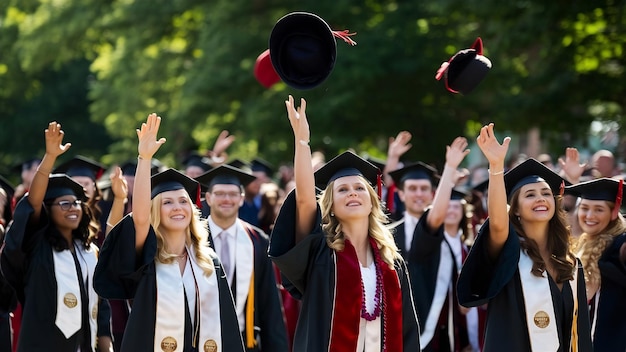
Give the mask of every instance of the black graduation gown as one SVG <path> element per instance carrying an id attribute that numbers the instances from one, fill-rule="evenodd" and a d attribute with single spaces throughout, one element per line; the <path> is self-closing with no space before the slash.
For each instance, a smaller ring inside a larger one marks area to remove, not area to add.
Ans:
<path id="1" fill-rule="evenodd" d="M 1 257 L 2 271 L 8 282 L 12 285 L 23 308 L 18 345 L 18 351 L 30 352 L 35 351 L 76 351 L 81 339 L 90 345 L 89 323 L 84 320 L 83 328 L 69 338 L 65 337 L 55 324 L 57 301 L 57 289 L 54 268 L 53 249 L 50 243 L 45 237 L 46 232 L 57 231 L 48 220 L 48 214 L 42 209 L 39 223 L 34 223 L 30 220 L 33 210 L 25 195 L 16 206 L 13 223 L 6 235 L 5 244 Z M 100 301 L 97 318 L 98 324 L 97 336 L 111 336 L 110 329 L 110 309 Z"/>
<path id="2" fill-rule="evenodd" d="M 405 220 L 404 217 L 398 221 L 391 224 L 392 232 L 394 236 L 394 241 L 397 247 L 399 252 L 402 256 L 404 260 L 408 262 L 409 252 L 406 246 Z"/>
<path id="3" fill-rule="evenodd" d="M 505 351 L 510 352 L 530 352 L 530 339 L 527 326 L 524 299 L 518 265 L 520 254 L 520 239 L 511 225 L 509 235 L 497 260 L 493 262 L 488 257 L 485 237 L 490 235 L 488 219 L 483 226 L 462 268 L 457 287 L 459 303 L 467 307 L 479 306 L 488 303 L 484 346 L 483 352 Z M 555 315 L 560 344 L 559 352 L 569 352 L 573 298 L 569 283 L 564 283 L 562 292 L 550 277 L 550 292 L 555 310 Z M 587 309 L 580 309 L 587 306 L 583 269 L 579 267 L 577 292 L 579 312 L 578 317 L 578 352 L 592 351 L 589 316 Z"/>
<path id="4" fill-rule="evenodd" d="M 272 264 L 268 257 L 269 237 L 259 229 L 253 227 L 249 224 L 242 221 L 244 226 L 248 230 L 248 234 L 252 241 L 254 249 L 254 288 L 255 292 L 254 309 L 254 319 L 255 339 L 261 343 L 253 348 L 246 348 L 246 351 L 251 352 L 265 351 L 274 352 L 288 352 L 288 346 L 286 329 L 282 312 L 282 307 Z M 244 347 L 246 344 L 246 331 L 244 327 L 242 334 L 244 342 Z M 234 287 L 232 291 L 234 297 L 236 290 L 243 289 L 247 290 L 249 287 L 243 288 Z M 210 236 L 210 243 L 213 248 L 213 240 Z M 237 281 L 233 278 L 233 284 Z"/>
<path id="5" fill-rule="evenodd" d="M 316 225 L 311 234 L 299 243 L 295 245 L 295 192 L 292 191 L 287 197 L 281 209 L 270 237 L 269 255 L 288 281 L 283 281 L 283 285 L 290 290 L 290 294 L 296 298 L 302 300 L 302 306 L 296 329 L 293 345 L 293 351 L 304 352 L 312 352 L 327 351 L 329 347 L 335 286 L 334 279 L 334 263 L 333 258 L 334 252 L 326 243 L 324 234 L 321 228 L 321 214 L 318 207 Z M 409 280 L 403 259 L 398 259 L 395 263 L 395 268 L 401 287 L 403 312 L 402 316 L 403 351 L 420 351 L 419 338 L 419 327 L 412 300 Z"/>
<path id="6" fill-rule="evenodd" d="M 441 255 L 441 244 L 445 239 L 443 225 L 434 231 L 428 228 L 427 221 L 430 210 L 427 210 L 420 218 L 414 231 L 411 247 L 407 252 L 404 257 L 407 262 L 414 300 L 420 324 L 420 331 L 424 331 L 426 320 L 429 314 L 434 299 Z M 453 260 L 452 267 L 452 280 L 456 280 L 458 269 L 451 249 L 448 245 L 447 247 Z M 465 345 L 469 342 L 466 333 L 462 333 L 462 336 L 457 336 L 455 343 Z M 461 315 L 456 304 L 452 308 L 456 310 L 454 316 L 458 322 Z M 404 234 L 404 222 L 395 228 L 402 231 L 402 235 Z M 459 322 L 454 324 L 457 325 L 462 324 Z M 402 237 L 403 244 L 404 242 L 404 235 Z"/>
<path id="7" fill-rule="evenodd" d="M 134 299 L 124 335 L 121 351 L 152 351 L 154 344 L 155 323 L 156 319 L 157 291 L 155 259 L 157 248 L 156 235 L 151 227 L 141 254 L 137 255 L 135 249 L 135 232 L 133 220 L 131 215 L 127 215 L 110 232 L 104 242 L 96 268 L 94 282 L 95 289 L 98 294 L 107 299 Z M 244 351 L 235 313 L 234 306 L 226 278 L 218 259 L 214 256 L 215 271 L 214 275 L 218 275 L 218 283 L 220 304 L 222 347 L 222 351 Z M 192 330 L 189 326 L 190 319 L 186 319 L 185 330 L 186 342 Z M 185 351 L 192 351 L 190 344 L 186 343 Z M 188 312 L 183 303 L 181 301 L 181 308 Z"/>
<path id="8" fill-rule="evenodd" d="M 0 351 L 11 351 L 11 344 L 10 317 L 10 312 L 14 310 L 17 304 L 17 298 L 15 292 L 0 272 Z"/>
<path id="9" fill-rule="evenodd" d="M 615 238 L 611 244 L 604 252 L 598 262 L 601 275 L 601 281 L 600 298 L 598 303 L 596 327 L 593 339 L 594 348 L 596 352 L 626 351 L 626 263 L 622 262 L 619 257 L 619 251 L 621 247 L 626 241 L 626 233 Z"/>

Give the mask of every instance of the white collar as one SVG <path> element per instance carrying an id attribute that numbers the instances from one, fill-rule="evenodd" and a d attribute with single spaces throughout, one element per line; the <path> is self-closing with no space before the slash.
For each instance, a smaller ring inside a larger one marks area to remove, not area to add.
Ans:
<path id="1" fill-rule="evenodd" d="M 226 232 L 230 237 L 231 235 L 231 239 L 234 238 L 237 232 L 237 219 L 229 228 L 225 229 L 222 228 L 214 222 L 211 216 L 209 214 L 208 219 L 208 221 L 210 233 L 214 236 L 219 236 L 222 232 Z"/>

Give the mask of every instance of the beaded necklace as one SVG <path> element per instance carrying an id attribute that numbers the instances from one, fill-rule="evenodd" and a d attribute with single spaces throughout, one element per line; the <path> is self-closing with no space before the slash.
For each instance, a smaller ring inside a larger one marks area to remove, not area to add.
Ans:
<path id="1" fill-rule="evenodd" d="M 362 277 L 361 280 L 362 297 L 361 308 L 361 317 L 368 321 L 372 321 L 376 319 L 381 313 L 381 304 L 382 300 L 381 298 L 383 290 L 382 270 L 380 266 L 380 256 L 379 251 L 373 250 L 374 254 L 374 261 L 376 276 L 376 291 L 374 299 L 374 311 L 371 315 L 368 311 L 367 313 L 366 302 L 366 297 L 364 284 Z"/>

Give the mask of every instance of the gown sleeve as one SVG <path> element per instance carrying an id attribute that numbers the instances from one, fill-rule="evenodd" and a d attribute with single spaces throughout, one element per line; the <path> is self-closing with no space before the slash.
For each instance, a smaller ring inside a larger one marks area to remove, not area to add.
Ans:
<path id="1" fill-rule="evenodd" d="M 135 229 L 131 213 L 120 221 L 108 234 L 103 244 L 94 276 L 94 288 L 99 295 L 107 299 L 133 299 L 145 268 L 153 262 L 157 251 L 156 234 L 151 226 L 141 254 L 135 251 Z"/>
<path id="2" fill-rule="evenodd" d="M 443 226 L 440 226 L 435 229 L 430 229 L 427 222 L 430 210 L 427 210 L 420 218 L 414 230 L 413 238 L 409 252 L 409 262 L 418 262 L 429 261 L 432 256 L 439 253 L 439 249 L 441 248 L 441 243 L 444 237 Z"/>
<path id="3" fill-rule="evenodd" d="M 611 244 L 605 251 L 598 263 L 602 276 L 603 280 L 607 279 L 611 281 L 619 287 L 626 288 L 626 263 L 621 260 L 619 254 L 621 246 L 626 242 L 626 233 L 616 237 Z"/>
<path id="4" fill-rule="evenodd" d="M 511 226 L 509 228 L 509 234 L 501 251 L 497 259 L 494 261 L 489 258 L 487 251 L 486 239 L 489 235 L 489 220 L 487 220 L 481 229 L 475 242 L 470 251 L 466 260 L 463 265 L 458 281 L 457 288 L 458 299 L 460 304 L 468 308 L 483 305 L 496 296 L 513 277 L 518 267 L 520 247 L 519 237 Z"/>
<path id="5" fill-rule="evenodd" d="M 325 236 L 321 227 L 321 212 L 318 205 L 317 213 L 312 232 L 296 245 L 295 240 L 295 224 L 296 214 L 295 193 L 293 190 L 286 198 L 278 216 L 271 234 L 268 253 L 273 262 L 277 265 L 281 272 L 288 281 L 286 287 L 295 298 L 300 298 L 306 290 L 308 272 L 312 269 L 308 266 L 315 261 L 310 257 L 321 254 L 320 247 L 326 245 L 325 240 Z"/>

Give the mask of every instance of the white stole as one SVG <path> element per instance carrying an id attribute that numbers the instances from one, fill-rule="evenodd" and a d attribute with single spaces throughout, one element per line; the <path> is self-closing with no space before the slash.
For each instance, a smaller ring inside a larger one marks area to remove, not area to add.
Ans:
<path id="1" fill-rule="evenodd" d="M 538 277 L 531 273 L 533 264 L 532 259 L 528 256 L 524 250 L 520 250 L 520 259 L 518 263 L 526 314 L 526 321 L 530 339 L 531 349 L 534 351 L 557 351 L 560 345 L 549 281 L 547 272 L 543 272 L 542 277 Z M 572 291 L 575 309 L 577 305 L 577 269 L 574 272 L 574 279 L 569 282 Z M 574 312 L 573 328 L 577 330 L 577 314 Z M 570 342 L 570 350 L 576 350 L 578 346 L 574 346 Z"/>
<path id="2" fill-rule="evenodd" d="M 166 264 L 162 263 L 155 259 L 157 296 L 154 343 L 154 351 L 166 350 L 173 347 L 177 350 L 184 350 L 185 319 L 184 302 L 186 292 L 187 296 L 189 313 L 191 317 L 192 325 L 196 324 L 195 318 L 196 297 L 199 298 L 200 321 L 199 342 L 198 350 L 203 350 L 203 345 L 212 345 L 217 347 L 216 352 L 222 352 L 221 327 L 219 293 L 217 278 L 215 273 L 208 277 L 204 276 L 204 271 L 198 266 L 195 254 L 191 249 L 187 247 L 188 259 L 182 276 L 177 262 Z M 199 292 L 196 296 L 196 286 Z"/>
<path id="3" fill-rule="evenodd" d="M 450 292 L 454 259 L 451 254 L 450 248 L 445 240 L 441 240 L 440 257 L 438 269 L 437 278 L 433 300 L 422 332 L 420 336 L 420 343 L 423 349 L 429 344 L 434 335 L 436 326 L 445 300 L 450 297 L 449 292 Z M 453 302 L 448 302 L 450 303 L 448 311 L 449 311 L 450 328 L 452 328 L 451 319 L 452 308 L 454 310 Z"/>
<path id="4" fill-rule="evenodd" d="M 96 344 L 97 324 L 98 297 L 93 288 L 92 281 L 93 275 L 97 261 L 97 250 L 95 245 L 91 244 L 89 249 L 84 249 L 81 241 L 75 240 L 73 243 L 76 253 L 83 277 L 79 280 L 73 255 L 69 249 L 61 251 L 53 250 L 53 258 L 55 278 L 57 285 L 57 308 L 55 320 L 55 324 L 67 339 L 69 338 L 82 328 L 82 300 L 80 287 L 79 285 L 87 283 L 85 287 L 88 298 L 87 307 L 89 319 L 90 332 L 91 338 L 90 345 L 95 348 Z"/>
<path id="5" fill-rule="evenodd" d="M 250 236 L 241 221 L 237 218 L 236 222 L 235 259 L 231 262 L 235 263 L 236 281 L 236 297 L 234 297 L 235 305 L 240 331 L 245 331 L 246 317 L 246 305 L 252 276 L 254 268 L 254 246 Z"/>

